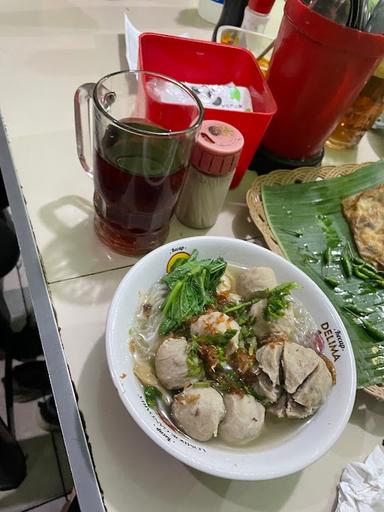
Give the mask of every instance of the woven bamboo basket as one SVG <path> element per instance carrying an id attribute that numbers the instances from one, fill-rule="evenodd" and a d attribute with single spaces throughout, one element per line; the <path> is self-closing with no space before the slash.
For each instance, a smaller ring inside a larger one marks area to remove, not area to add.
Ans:
<path id="1" fill-rule="evenodd" d="M 283 185 L 295 183 L 300 183 L 332 178 L 349 174 L 369 164 L 367 163 L 358 165 L 351 164 L 340 166 L 325 166 L 316 168 L 312 167 L 304 167 L 289 171 L 283 170 L 274 171 L 266 175 L 256 177 L 251 187 L 247 193 L 246 199 L 251 218 L 262 235 L 267 246 L 275 253 L 284 256 L 269 226 L 265 213 L 261 197 L 261 189 L 262 185 Z M 384 400 L 384 386 L 375 385 L 365 388 L 365 391 L 379 400 Z"/>

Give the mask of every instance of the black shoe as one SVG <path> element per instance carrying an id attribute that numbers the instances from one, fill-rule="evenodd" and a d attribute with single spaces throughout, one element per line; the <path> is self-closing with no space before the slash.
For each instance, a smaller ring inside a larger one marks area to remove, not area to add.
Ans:
<path id="1" fill-rule="evenodd" d="M 0 312 L 0 353 L 2 353 L 4 358 L 5 353 L 10 354 L 12 358 L 21 361 L 26 361 L 35 359 L 38 356 L 43 354 L 43 351 L 38 329 L 36 325 L 30 321 L 28 321 L 21 331 L 16 332 L 12 331 L 9 324 L 9 320 Z"/>
<path id="2" fill-rule="evenodd" d="M 20 256 L 20 252 L 16 236 L 14 231 L 9 227 L 5 221 L 0 219 L 0 236 L 1 244 L 2 248 L 0 252 L 0 279 L 9 273 L 16 265 Z"/>
<path id="3" fill-rule="evenodd" d="M 44 361 L 31 361 L 15 366 L 12 370 L 13 393 L 14 401 L 17 402 L 27 402 L 42 397 L 51 393 L 51 388 L 47 368 Z"/>
<path id="4" fill-rule="evenodd" d="M 26 476 L 26 466 L 25 457 L 20 447 L 20 446 L 10 433 L 2 419 L 0 417 L 0 451 L 1 455 L 0 460 L 0 491 L 4 491 L 14 489 L 19 486 Z"/>
<path id="5" fill-rule="evenodd" d="M 37 403 L 39 408 L 38 413 L 38 423 L 41 428 L 49 432 L 53 431 L 60 430 L 60 426 L 59 422 L 56 408 L 54 400 L 52 394 L 46 399 Z"/>
<path id="6" fill-rule="evenodd" d="M 10 345 L 11 352 L 13 358 L 19 361 L 24 361 L 34 359 L 38 356 L 43 354 L 43 351 L 37 326 L 34 324 L 29 323 L 20 331 L 12 334 Z"/>

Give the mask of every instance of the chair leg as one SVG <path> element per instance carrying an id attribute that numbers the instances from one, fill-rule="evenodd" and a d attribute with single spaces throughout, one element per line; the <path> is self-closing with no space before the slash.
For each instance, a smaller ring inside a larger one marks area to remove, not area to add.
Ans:
<path id="1" fill-rule="evenodd" d="M 1 311 L 0 313 L 0 330 L 2 342 L 2 346 L 5 358 L 5 374 L 3 380 L 5 394 L 5 398 L 8 430 L 13 436 L 15 435 L 13 405 L 13 386 L 12 365 L 13 361 L 12 338 L 12 334 L 8 319 Z"/>
<path id="2" fill-rule="evenodd" d="M 9 343 L 7 343 L 5 351 L 5 372 L 4 381 L 5 397 L 6 407 L 7 423 L 8 429 L 12 436 L 15 436 L 14 408 L 13 391 L 12 363 L 13 359 L 11 349 L 10 351 Z"/>

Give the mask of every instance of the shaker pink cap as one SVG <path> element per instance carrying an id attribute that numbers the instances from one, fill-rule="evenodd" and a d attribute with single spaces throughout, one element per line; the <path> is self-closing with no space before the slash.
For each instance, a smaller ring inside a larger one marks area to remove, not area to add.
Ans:
<path id="1" fill-rule="evenodd" d="M 244 143 L 244 139 L 240 131 L 228 123 L 216 120 L 205 120 L 203 122 L 192 153 L 191 163 L 194 167 L 207 174 L 220 175 L 224 175 L 232 171 L 237 166 Z"/>

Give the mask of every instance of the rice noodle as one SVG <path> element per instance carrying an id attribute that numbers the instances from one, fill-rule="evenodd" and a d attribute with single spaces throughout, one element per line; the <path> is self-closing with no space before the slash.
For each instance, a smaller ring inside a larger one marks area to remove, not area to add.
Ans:
<path id="1" fill-rule="evenodd" d="M 317 327 L 312 317 L 303 305 L 299 300 L 296 299 L 291 302 L 293 310 L 294 318 L 294 328 L 290 336 L 290 340 L 303 346 L 311 348 L 316 348 L 313 346 L 314 340 L 314 336 L 317 331 Z"/>
<path id="2" fill-rule="evenodd" d="M 133 341 L 136 349 L 141 357 L 147 360 L 151 359 L 155 354 L 160 343 L 158 332 L 159 327 L 164 317 L 161 308 L 169 288 L 163 283 L 157 281 L 152 287 L 142 298 L 136 317 L 135 321 L 129 333 L 131 341 Z"/>

